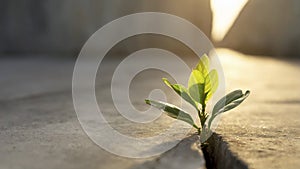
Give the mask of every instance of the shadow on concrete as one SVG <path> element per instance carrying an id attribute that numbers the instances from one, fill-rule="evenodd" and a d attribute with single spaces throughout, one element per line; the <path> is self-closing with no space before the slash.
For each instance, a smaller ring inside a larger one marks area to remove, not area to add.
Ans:
<path id="1" fill-rule="evenodd" d="M 180 142 L 177 146 L 170 150 L 164 153 L 158 157 L 154 159 L 133 167 L 131 168 L 134 169 L 167 169 L 183 169 L 181 168 L 188 169 L 193 169 L 197 168 L 204 169 L 205 167 L 205 161 L 202 153 L 200 148 L 199 147 L 199 137 L 196 135 L 191 135 L 186 138 Z"/>

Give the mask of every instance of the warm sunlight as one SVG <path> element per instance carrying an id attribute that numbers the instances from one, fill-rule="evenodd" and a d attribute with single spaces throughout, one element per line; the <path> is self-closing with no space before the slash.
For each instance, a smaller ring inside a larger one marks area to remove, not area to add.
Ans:
<path id="1" fill-rule="evenodd" d="M 214 41 L 222 41 L 226 34 L 232 26 L 241 11 L 248 1 L 249 0 L 211 0 L 211 6 L 213 14 L 212 36 L 212 37 Z"/>

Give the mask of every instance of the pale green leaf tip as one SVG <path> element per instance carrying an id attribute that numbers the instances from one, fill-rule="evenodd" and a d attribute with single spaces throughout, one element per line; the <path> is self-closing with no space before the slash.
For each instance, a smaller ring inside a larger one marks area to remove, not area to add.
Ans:
<path id="1" fill-rule="evenodd" d="M 203 69 L 207 69 L 208 72 L 209 66 L 209 58 L 207 54 L 203 54 L 200 58 L 200 59 L 196 67 L 196 69 L 202 70 Z"/>
<path id="2" fill-rule="evenodd" d="M 205 61 L 209 61 L 209 58 L 207 54 L 206 53 L 202 55 L 200 59 L 200 62 L 204 63 Z"/>
<path id="3" fill-rule="evenodd" d="M 162 78 L 163 82 L 168 86 L 171 87 L 171 83 L 169 82 L 167 78 Z"/>
<path id="4" fill-rule="evenodd" d="M 208 58 L 208 55 L 205 53 L 204 53 L 201 58 L 204 57 Z"/>

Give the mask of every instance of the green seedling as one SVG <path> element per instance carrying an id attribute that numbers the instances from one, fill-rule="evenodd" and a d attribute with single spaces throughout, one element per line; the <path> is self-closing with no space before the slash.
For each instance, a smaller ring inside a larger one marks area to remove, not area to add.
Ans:
<path id="1" fill-rule="evenodd" d="M 210 71 L 209 64 L 209 59 L 207 55 L 203 55 L 197 65 L 192 71 L 189 79 L 187 88 L 180 84 L 172 84 L 165 78 L 163 78 L 163 82 L 172 89 L 186 101 L 192 105 L 196 109 L 199 118 L 200 126 L 196 124 L 190 114 L 176 106 L 171 104 L 160 101 L 156 101 L 147 99 L 145 101 L 146 103 L 163 111 L 169 116 L 171 117 L 185 122 L 197 129 L 199 135 L 202 135 L 201 132 L 206 133 L 206 134 L 211 131 L 211 126 L 214 119 L 219 115 L 236 107 L 242 103 L 249 95 L 251 91 L 242 92 L 242 90 L 236 90 L 228 94 L 219 100 L 214 106 L 211 113 L 209 115 L 206 110 L 206 106 L 208 102 L 216 91 L 219 85 L 218 78 L 218 72 L 214 69 Z"/>

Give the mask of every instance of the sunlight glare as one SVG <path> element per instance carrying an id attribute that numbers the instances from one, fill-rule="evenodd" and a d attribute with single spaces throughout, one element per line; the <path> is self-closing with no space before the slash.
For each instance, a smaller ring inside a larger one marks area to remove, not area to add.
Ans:
<path id="1" fill-rule="evenodd" d="M 249 0 L 211 0 L 211 7 L 213 15 L 212 33 L 212 37 L 214 41 L 222 41 L 225 36 L 239 15 L 239 14 L 244 7 L 248 1 Z"/>

